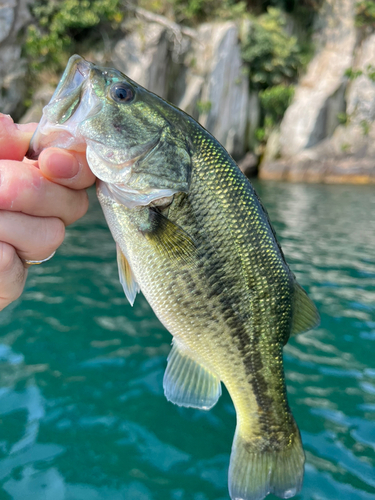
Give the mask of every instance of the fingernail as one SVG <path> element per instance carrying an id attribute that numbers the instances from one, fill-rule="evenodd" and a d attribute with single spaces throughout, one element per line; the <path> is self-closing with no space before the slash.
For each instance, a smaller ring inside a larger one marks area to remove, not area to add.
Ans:
<path id="1" fill-rule="evenodd" d="M 59 150 L 58 152 L 51 152 L 48 156 L 46 160 L 48 171 L 49 176 L 57 178 L 65 179 L 72 178 L 77 174 L 79 170 L 79 166 L 78 162 L 74 156 L 67 152 L 63 150 Z"/>

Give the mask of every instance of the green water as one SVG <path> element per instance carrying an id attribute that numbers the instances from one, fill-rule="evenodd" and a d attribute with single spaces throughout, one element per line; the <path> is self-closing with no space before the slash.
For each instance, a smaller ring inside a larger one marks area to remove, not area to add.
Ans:
<path id="1" fill-rule="evenodd" d="M 138 296 L 133 309 L 129 306 L 118 283 L 114 245 L 92 191 L 89 215 L 68 230 L 66 241 L 50 262 L 30 270 L 26 291 L 21 299 L 0 314 L 0 500 L 228 500 L 227 471 L 235 421 L 231 400 L 225 391 L 215 408 L 208 412 L 175 407 L 163 397 L 162 380 L 171 339 L 169 334 L 160 324 L 142 296 Z M 257 188 L 269 212 L 288 260 L 299 281 L 309 292 L 321 311 L 322 323 L 318 329 L 291 340 L 285 350 L 285 366 L 290 404 L 301 431 L 307 458 L 304 486 L 298 500 L 375 499 L 375 196 L 372 187 L 296 185 L 256 183 Z"/>

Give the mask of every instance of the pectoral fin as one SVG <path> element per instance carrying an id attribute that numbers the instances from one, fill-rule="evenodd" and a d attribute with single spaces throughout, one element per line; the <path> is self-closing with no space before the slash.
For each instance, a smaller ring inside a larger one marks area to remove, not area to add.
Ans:
<path id="1" fill-rule="evenodd" d="M 180 406 L 190 407 L 208 410 L 215 405 L 221 394 L 221 386 L 219 378 L 213 373 L 192 358 L 189 350 L 180 347 L 174 342 L 168 358 L 168 362 L 163 381 L 164 392 L 167 399 L 172 402 Z"/>
<path id="2" fill-rule="evenodd" d="M 309 330 L 319 325 L 320 321 L 320 317 L 316 307 L 307 294 L 299 284 L 295 282 L 294 299 L 294 311 L 292 321 L 291 335 L 295 335 Z"/>
<path id="3" fill-rule="evenodd" d="M 196 246 L 194 241 L 185 231 L 162 214 L 157 209 L 151 208 L 149 210 L 149 228 L 142 232 L 146 238 L 155 245 L 155 249 L 169 258 L 192 263 L 194 262 L 193 258 L 196 253 Z"/>
<path id="4" fill-rule="evenodd" d="M 119 274 L 120 283 L 122 284 L 125 294 L 130 304 L 133 306 L 135 298 L 140 289 L 139 285 L 135 280 L 133 273 L 128 262 L 126 258 L 122 252 L 119 245 L 116 242 L 117 255 L 117 259 Z"/>

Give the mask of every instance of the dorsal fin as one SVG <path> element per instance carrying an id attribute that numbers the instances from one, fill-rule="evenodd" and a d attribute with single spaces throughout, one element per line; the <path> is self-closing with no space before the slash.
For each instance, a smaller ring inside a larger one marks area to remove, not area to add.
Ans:
<path id="1" fill-rule="evenodd" d="M 292 321 L 291 336 L 307 331 L 319 325 L 320 321 L 320 317 L 317 309 L 315 305 L 308 296 L 304 289 L 295 281 L 293 316 Z"/>
<path id="2" fill-rule="evenodd" d="M 180 406 L 190 407 L 208 410 L 215 405 L 221 394 L 221 388 L 220 379 L 213 373 L 204 366 L 193 359 L 192 354 L 187 348 L 178 345 L 174 339 L 171 352 L 168 357 L 168 362 L 163 381 L 164 392 L 167 399 L 172 402 Z"/>
<path id="3" fill-rule="evenodd" d="M 125 294 L 130 304 L 133 306 L 137 293 L 141 290 L 138 284 L 135 280 L 133 273 L 127 260 L 122 251 L 118 243 L 116 243 L 117 257 L 118 268 L 119 274 L 120 283 L 122 284 Z"/>

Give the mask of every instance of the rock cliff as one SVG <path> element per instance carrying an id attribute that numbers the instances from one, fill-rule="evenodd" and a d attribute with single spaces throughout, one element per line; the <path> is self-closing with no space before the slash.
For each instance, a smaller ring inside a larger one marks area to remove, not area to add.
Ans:
<path id="1" fill-rule="evenodd" d="M 358 0 L 324 0 L 315 24 L 315 55 L 297 85 L 293 101 L 286 112 L 280 126 L 270 134 L 259 172 L 262 178 L 294 181 L 375 183 L 375 33 L 371 30 L 360 31 L 355 24 L 355 11 Z M 110 50 L 100 52 L 94 49 L 89 54 L 80 54 L 100 64 L 114 66 L 142 85 L 187 111 L 214 135 L 238 161 L 256 147 L 255 131 L 263 119 L 257 93 L 249 90 L 249 82 L 241 56 L 240 39 L 251 25 L 251 21 L 245 20 L 201 24 L 194 29 L 181 26 L 161 16 L 136 8 L 137 14 L 123 24 L 123 38 L 109 42 Z M 20 58 L 21 50 L 17 36 L 30 20 L 28 5 L 34 0 L 10 0 L 0 5 L 0 111 L 19 116 L 25 97 L 25 64 Z M 39 121 L 42 108 L 49 100 L 55 86 L 47 83 L 34 94 L 34 104 L 22 121 Z M 257 156 L 249 153 L 243 165 L 248 165 L 252 174 L 257 164 Z"/>
<path id="2" fill-rule="evenodd" d="M 25 85 L 24 80 L 26 73 L 25 62 L 21 60 L 21 47 L 19 43 L 18 36 L 19 32 L 27 25 L 31 18 L 28 7 L 32 0 L 8 0 L 10 1 L 0 3 L 0 110 L 4 113 L 13 113 L 22 106 L 23 101 L 25 97 Z"/>
<path id="3" fill-rule="evenodd" d="M 243 68 L 240 52 L 238 24 L 232 22 L 203 24 L 196 30 L 176 31 L 173 25 L 167 26 L 153 22 L 149 23 L 141 22 L 132 33 L 115 46 L 112 59 L 113 65 L 150 90 L 172 102 L 195 118 L 217 138 L 236 159 L 242 158 L 247 148 L 246 137 L 249 113 L 249 87 Z"/>
<path id="4" fill-rule="evenodd" d="M 309 64 L 306 75 L 302 77 L 296 90 L 294 100 L 287 110 L 281 123 L 277 146 L 273 145 L 273 155 L 266 155 L 260 169 L 260 178 L 278 180 L 339 183 L 343 182 L 362 183 L 375 183 L 375 53 L 375 35 L 370 33 L 363 37 L 355 25 L 355 10 L 356 0 L 325 0 L 318 22 L 319 28 L 316 33 L 317 47 L 316 55 Z"/>

